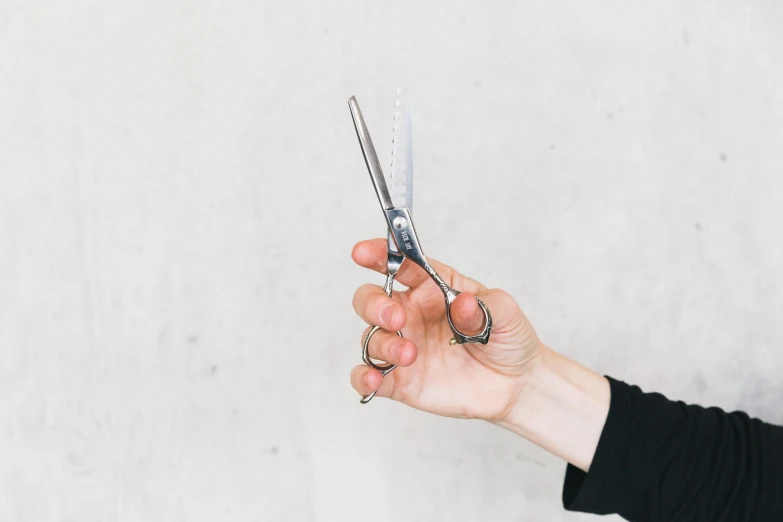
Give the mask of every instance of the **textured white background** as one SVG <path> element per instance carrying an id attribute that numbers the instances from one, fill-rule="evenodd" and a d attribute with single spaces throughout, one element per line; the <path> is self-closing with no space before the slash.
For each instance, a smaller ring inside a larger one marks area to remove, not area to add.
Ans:
<path id="1" fill-rule="evenodd" d="M 0 0 L 0 521 L 533 521 L 593 519 L 564 512 L 559 504 L 564 464 L 509 433 L 482 423 L 436 418 L 380 399 L 363 407 L 347 382 L 363 327 L 350 306 L 355 286 L 383 279 L 353 266 L 348 255 L 355 241 L 384 234 L 384 222 L 359 152 L 346 101 L 356 93 L 386 163 L 394 90 L 400 84 L 413 88 L 416 164 L 416 223 L 427 253 L 517 297 L 546 343 L 598 371 L 689 401 L 746 411 L 779 422 L 783 364 L 783 7 L 780 2 L 467 2 L 79 1 Z"/>

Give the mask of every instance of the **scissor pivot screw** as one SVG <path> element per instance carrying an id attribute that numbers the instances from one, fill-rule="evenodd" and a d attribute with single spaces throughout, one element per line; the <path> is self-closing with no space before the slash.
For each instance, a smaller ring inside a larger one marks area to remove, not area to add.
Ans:
<path id="1" fill-rule="evenodd" d="M 398 230 L 401 230 L 407 227 L 408 224 L 407 219 L 401 216 L 396 216 L 398 217 L 395 217 L 392 223 L 393 227 Z"/>

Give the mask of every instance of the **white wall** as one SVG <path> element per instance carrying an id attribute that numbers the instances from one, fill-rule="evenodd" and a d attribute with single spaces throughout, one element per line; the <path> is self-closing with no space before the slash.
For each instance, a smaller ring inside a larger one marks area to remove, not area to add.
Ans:
<path id="1" fill-rule="evenodd" d="M 546 343 L 601 372 L 689 401 L 745 410 L 771 421 L 782 421 L 783 313 L 783 8 L 778 1 L 732 2 L 314 2 L 151 0 L 92 2 L 1 0 L 0 5 L 0 521 L 536 521 L 593 519 L 561 511 L 563 463 L 504 431 L 481 423 L 435 418 L 380 399 L 362 407 L 349 385 L 348 372 L 359 360 L 362 325 L 350 306 L 355 287 L 383 279 L 351 265 L 350 250 L 355 241 L 384 234 L 384 226 L 351 123 L 346 99 L 355 93 L 385 159 L 395 87 L 412 87 L 416 162 L 416 224 L 427 253 L 517 297 Z"/>

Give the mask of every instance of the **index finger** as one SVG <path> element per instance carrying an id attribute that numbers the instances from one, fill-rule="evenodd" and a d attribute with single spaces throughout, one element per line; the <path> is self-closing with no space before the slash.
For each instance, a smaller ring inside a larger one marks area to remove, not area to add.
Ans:
<path id="1" fill-rule="evenodd" d="M 360 266 L 373 270 L 382 274 L 387 274 L 387 256 L 388 252 L 386 239 L 372 239 L 359 242 L 354 247 L 352 253 L 353 260 Z M 404 285 L 410 288 L 414 288 L 424 282 L 429 278 L 428 274 L 420 267 L 408 259 L 400 268 L 395 279 Z"/>
<path id="2" fill-rule="evenodd" d="M 357 243 L 352 252 L 352 258 L 357 264 L 383 274 L 387 273 L 387 239 L 371 239 Z M 473 293 L 477 293 L 484 289 L 483 285 L 472 279 L 462 275 L 449 266 L 431 258 L 427 257 L 429 263 L 448 284 L 457 289 Z M 413 289 L 429 279 L 429 275 L 419 266 L 407 258 L 396 276 L 396 280 L 408 287 Z"/>

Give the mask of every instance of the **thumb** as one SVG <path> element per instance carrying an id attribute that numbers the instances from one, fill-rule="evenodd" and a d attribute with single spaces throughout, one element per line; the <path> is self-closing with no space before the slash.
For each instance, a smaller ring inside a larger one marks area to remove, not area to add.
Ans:
<path id="1" fill-rule="evenodd" d="M 475 296 L 463 292 L 457 296 L 450 306 L 451 317 L 454 325 L 460 332 L 466 335 L 477 335 L 483 330 L 485 321 L 484 313 L 479 306 Z"/>

